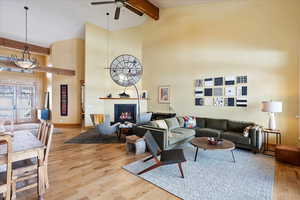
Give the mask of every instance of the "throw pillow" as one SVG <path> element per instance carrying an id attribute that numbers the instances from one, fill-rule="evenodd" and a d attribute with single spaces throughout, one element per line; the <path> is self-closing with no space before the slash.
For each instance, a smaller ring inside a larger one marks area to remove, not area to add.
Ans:
<path id="1" fill-rule="evenodd" d="M 249 137 L 249 134 L 251 129 L 255 129 L 255 131 L 259 130 L 262 128 L 260 126 L 256 125 L 251 125 L 247 127 L 246 127 L 243 132 L 243 136 L 245 137 Z"/>
<path id="2" fill-rule="evenodd" d="M 185 121 L 185 123 L 184 127 L 187 128 L 195 128 L 196 126 L 196 118 L 191 116 L 187 116 L 183 117 Z"/>
<path id="3" fill-rule="evenodd" d="M 171 130 L 177 128 L 179 128 L 180 127 L 177 119 L 175 117 L 173 118 L 165 119 L 166 124 L 168 125 L 168 129 Z"/>
<path id="4" fill-rule="evenodd" d="M 165 121 L 163 120 L 158 120 L 154 121 L 156 122 L 159 128 L 166 129 L 168 130 L 168 127 Z"/>

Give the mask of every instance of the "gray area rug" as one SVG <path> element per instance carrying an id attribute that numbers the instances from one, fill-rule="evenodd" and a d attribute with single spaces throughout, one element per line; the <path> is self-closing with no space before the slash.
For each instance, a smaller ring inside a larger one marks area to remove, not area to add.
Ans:
<path id="1" fill-rule="evenodd" d="M 117 135 L 107 136 L 102 136 L 93 128 L 94 129 L 90 129 L 71 139 L 65 142 L 65 143 L 74 144 L 95 144 L 102 143 L 106 144 L 115 143 L 120 143 L 120 141 Z"/>
<path id="2" fill-rule="evenodd" d="M 202 151 L 199 149 L 197 162 L 194 162 L 195 148 L 188 144 L 184 148 L 184 153 L 187 160 L 183 165 L 183 170 L 185 175 L 184 179 L 180 178 L 180 173 L 177 165 L 164 166 L 138 176 L 169 192 L 180 198 L 187 200 L 271 200 L 272 196 L 274 179 L 274 159 L 260 154 L 254 154 L 250 152 L 238 149 L 234 151 L 236 160 L 236 163 L 233 163 L 230 151 Z M 152 160 L 145 163 L 141 160 L 122 167 L 126 170 L 136 175 L 136 174 L 154 163 Z"/>

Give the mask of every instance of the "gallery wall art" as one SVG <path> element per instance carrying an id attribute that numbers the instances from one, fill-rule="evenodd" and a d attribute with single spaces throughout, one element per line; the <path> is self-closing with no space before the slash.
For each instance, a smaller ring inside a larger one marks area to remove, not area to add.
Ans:
<path id="1" fill-rule="evenodd" d="M 221 76 L 211 77 L 200 79 L 195 80 L 195 106 L 205 106 L 226 107 L 247 107 L 248 103 L 247 97 L 248 93 L 248 77 L 244 75 L 240 76 Z"/>

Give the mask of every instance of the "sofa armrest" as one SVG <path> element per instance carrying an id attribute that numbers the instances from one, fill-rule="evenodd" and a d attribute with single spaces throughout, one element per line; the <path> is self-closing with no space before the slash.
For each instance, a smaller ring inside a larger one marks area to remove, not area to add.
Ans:
<path id="1" fill-rule="evenodd" d="M 161 149 L 164 150 L 168 147 L 168 130 L 160 128 L 156 128 L 151 126 L 138 126 L 136 129 L 136 135 L 140 137 L 143 137 L 147 131 L 151 131 L 150 132 L 154 138 Z"/>
<path id="2" fill-rule="evenodd" d="M 256 149 L 259 151 L 260 151 L 263 145 L 263 135 L 262 128 L 260 127 L 254 127 L 249 130 L 249 136 L 251 140 L 251 145 Z"/>

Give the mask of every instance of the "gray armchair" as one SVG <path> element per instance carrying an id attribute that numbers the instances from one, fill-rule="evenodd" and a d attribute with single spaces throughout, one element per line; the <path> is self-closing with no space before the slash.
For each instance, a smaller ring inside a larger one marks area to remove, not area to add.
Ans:
<path id="1" fill-rule="evenodd" d="M 117 133 L 119 125 L 121 124 L 119 123 L 117 123 L 113 125 L 110 125 L 110 117 L 109 115 L 105 115 L 104 122 L 100 124 L 98 124 L 96 125 L 96 129 L 100 134 L 101 135 L 111 135 L 115 133 Z"/>

